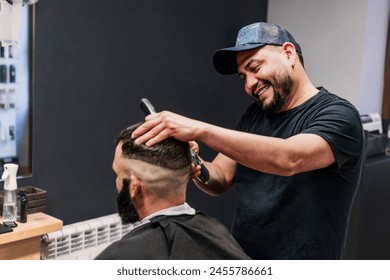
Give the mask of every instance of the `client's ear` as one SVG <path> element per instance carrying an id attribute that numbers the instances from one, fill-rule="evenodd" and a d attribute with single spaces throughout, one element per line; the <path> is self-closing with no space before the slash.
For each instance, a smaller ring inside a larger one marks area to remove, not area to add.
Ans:
<path id="1" fill-rule="evenodd" d="M 135 175 L 130 175 L 130 179 L 131 179 L 129 190 L 130 190 L 130 195 L 133 200 L 137 194 L 139 195 L 141 191 L 141 186 L 139 178 Z"/>

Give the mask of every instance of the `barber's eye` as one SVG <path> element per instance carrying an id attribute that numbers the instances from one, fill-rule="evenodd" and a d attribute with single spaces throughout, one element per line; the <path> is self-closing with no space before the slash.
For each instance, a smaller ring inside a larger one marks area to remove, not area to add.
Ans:
<path id="1" fill-rule="evenodd" d="M 255 65 L 250 68 L 251 72 L 252 72 L 256 73 L 260 68 L 260 66 L 259 65 Z"/>

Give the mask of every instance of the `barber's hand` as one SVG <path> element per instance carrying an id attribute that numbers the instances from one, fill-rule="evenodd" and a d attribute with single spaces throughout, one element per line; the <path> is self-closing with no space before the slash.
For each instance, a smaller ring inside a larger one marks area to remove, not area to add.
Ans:
<path id="1" fill-rule="evenodd" d="M 144 143 L 148 146 L 152 146 L 170 137 L 175 138 L 184 142 L 189 141 L 196 140 L 196 136 L 197 130 L 200 126 L 201 122 L 167 111 L 163 111 L 158 113 L 148 115 L 145 119 L 145 122 L 134 131 L 132 135 L 133 138 L 136 138 L 135 143 L 138 144 Z"/>
<path id="2" fill-rule="evenodd" d="M 201 166 L 193 163 L 191 164 L 190 177 L 191 179 L 195 179 L 200 176 L 201 172 Z M 190 148 L 193 152 L 198 153 L 199 153 L 199 145 L 194 141 L 189 141 Z"/>
<path id="3" fill-rule="evenodd" d="M 189 141 L 189 145 L 190 149 L 191 150 L 197 153 L 199 153 L 199 146 L 196 141 Z"/>

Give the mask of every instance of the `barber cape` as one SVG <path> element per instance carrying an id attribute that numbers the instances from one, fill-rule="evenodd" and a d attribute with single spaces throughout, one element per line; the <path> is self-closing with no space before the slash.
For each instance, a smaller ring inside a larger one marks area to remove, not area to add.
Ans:
<path id="1" fill-rule="evenodd" d="M 100 253 L 95 259 L 98 260 L 123 260 L 127 259 L 146 260 L 163 260 L 170 259 L 179 260 L 234 259 L 250 259 L 231 235 L 225 226 L 216 219 L 201 212 L 193 210 L 187 203 L 160 211 L 148 216 L 138 223 L 134 224 L 134 228 L 120 240 L 113 243 Z"/>

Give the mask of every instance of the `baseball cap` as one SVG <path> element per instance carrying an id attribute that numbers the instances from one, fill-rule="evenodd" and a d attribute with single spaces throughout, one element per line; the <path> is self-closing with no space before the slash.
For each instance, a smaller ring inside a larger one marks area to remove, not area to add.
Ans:
<path id="1" fill-rule="evenodd" d="M 240 29 L 238 33 L 236 43 L 234 47 L 220 49 L 215 52 L 213 56 L 213 63 L 216 70 L 223 75 L 227 75 L 237 73 L 237 69 L 236 56 L 237 52 L 257 48 L 266 45 L 277 45 L 281 46 L 286 42 L 291 42 L 295 47 L 297 52 L 302 53 L 300 45 L 295 40 L 291 34 L 287 30 L 280 26 L 264 22 L 258 22 L 246 26 Z"/>

